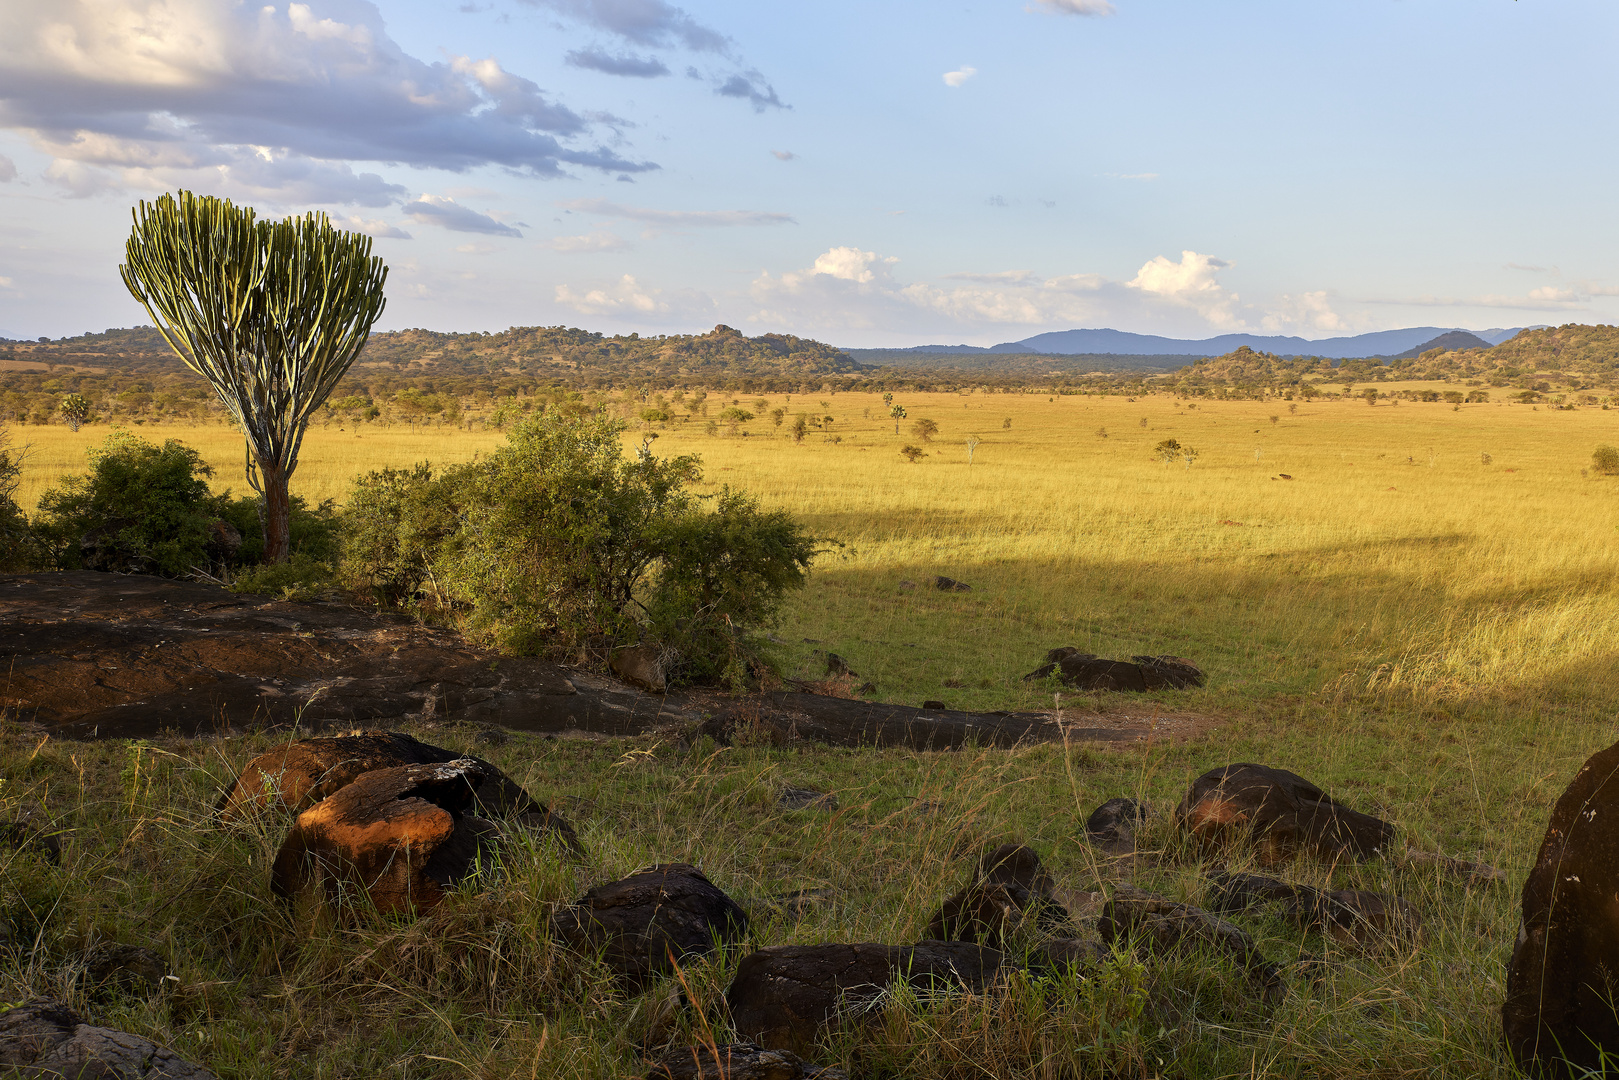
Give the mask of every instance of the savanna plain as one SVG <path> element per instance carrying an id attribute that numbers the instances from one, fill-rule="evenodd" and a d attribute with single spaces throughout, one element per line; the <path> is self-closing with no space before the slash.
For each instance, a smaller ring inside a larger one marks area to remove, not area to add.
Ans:
<path id="1" fill-rule="evenodd" d="M 1268 917 L 1236 917 L 1275 963 L 1325 955 L 1274 1004 L 1259 999 L 1239 971 L 1213 958 L 1143 963 L 1121 954 L 1094 973 L 1019 977 L 998 994 L 891 995 L 877 1020 L 830 1037 L 813 1059 L 863 1077 L 1514 1076 L 1498 1020 L 1522 885 L 1555 800 L 1585 758 L 1616 740 L 1619 481 L 1590 471 L 1592 449 L 1619 440 L 1619 411 L 1490 404 L 1247 401 L 974 392 L 897 395 L 909 413 L 897 431 L 876 394 L 764 395 L 769 407 L 833 418 L 797 441 L 762 410 L 734 433 L 681 422 L 626 432 L 626 448 L 702 456 L 705 491 L 739 487 L 803 520 L 825 549 L 774 634 L 784 672 L 823 680 L 826 651 L 843 656 L 874 699 L 977 709 L 1050 710 L 1082 727 L 1126 716 L 1155 732 L 1139 741 L 929 752 L 659 738 L 571 741 L 520 734 L 490 746 L 474 727 L 422 725 L 418 738 L 485 756 L 573 820 L 589 854 L 579 863 L 542 844 L 521 847 L 421 920 L 302 926 L 270 896 L 269 869 L 286 822 L 215 827 L 210 808 L 242 763 L 288 734 L 62 743 L 9 716 L 0 765 L 0 811 L 41 815 L 63 834 L 62 867 L 0 853 L 0 899 L 14 939 L 0 954 L 0 1004 L 44 993 L 74 1004 L 90 993 L 69 958 L 97 939 L 155 947 L 176 975 L 160 993 L 97 1000 L 97 1022 L 150 1036 L 227 1077 L 588 1077 L 644 1074 L 643 1048 L 728 1039 L 722 996 L 741 953 L 713 954 L 639 997 L 616 993 L 603 968 L 552 943 L 546 915 L 590 887 L 655 862 L 691 861 L 751 912 L 756 945 L 912 941 L 985 844 L 1012 840 L 1035 847 L 1068 895 L 1133 885 L 1199 904 L 1208 866 L 1174 834 L 1172 812 L 1194 775 L 1243 760 L 1292 769 L 1355 808 L 1394 822 L 1410 846 L 1500 867 L 1506 882 L 1481 885 L 1402 858 L 1289 867 L 1296 881 L 1400 894 L 1423 914 L 1424 937 L 1397 947 L 1355 950 Z M 312 501 L 343 498 L 353 475 L 385 466 L 464 461 L 502 441 L 494 429 L 332 425 L 311 429 L 292 489 Z M 1063 644 L 1111 658 L 1160 652 L 1193 659 L 1209 676 L 1204 688 L 1137 695 L 1079 692 L 1021 678 Z M 25 506 L 106 437 L 105 427 L 26 429 Z M 1117 795 L 1148 803 L 1141 858 L 1123 866 L 1102 861 L 1084 840 L 1085 815 Z M 147 426 L 141 437 L 183 439 L 216 467 L 215 485 L 242 488 L 240 435 L 222 426 Z M 838 808 L 781 809 L 787 787 L 835 793 Z M 821 889 L 829 901 L 791 914 L 771 897 Z M 1169 438 L 1198 452 L 1166 461 L 1155 450 Z M 971 584 L 970 593 L 934 590 L 936 574 Z M 937 422 L 930 441 L 912 431 L 920 417 Z"/>

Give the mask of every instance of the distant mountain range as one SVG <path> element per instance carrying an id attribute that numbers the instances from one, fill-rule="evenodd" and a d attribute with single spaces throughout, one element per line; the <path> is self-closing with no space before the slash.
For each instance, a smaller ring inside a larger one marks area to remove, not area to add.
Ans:
<path id="1" fill-rule="evenodd" d="M 1242 346 L 1282 356 L 1319 356 L 1334 359 L 1399 356 L 1417 348 L 1415 355 L 1438 344 L 1459 348 L 1493 346 L 1514 337 L 1525 328 L 1495 328 L 1479 331 L 1437 327 L 1417 327 L 1314 340 L 1291 336 L 1271 336 L 1248 334 L 1229 334 L 1201 340 L 1178 339 L 1106 329 L 1076 329 L 1041 334 L 1017 341 L 986 347 L 962 345 L 929 345 L 900 349 L 845 349 L 856 360 L 867 360 L 866 354 L 881 354 L 888 363 L 906 354 L 929 354 L 940 355 L 994 353 L 1019 354 L 1136 356 L 1140 355 L 1212 357 L 1224 355 Z M 1449 335 L 1467 335 L 1469 344 L 1448 345 Z M 1478 345 L 1470 343 L 1472 338 L 1480 339 Z"/>

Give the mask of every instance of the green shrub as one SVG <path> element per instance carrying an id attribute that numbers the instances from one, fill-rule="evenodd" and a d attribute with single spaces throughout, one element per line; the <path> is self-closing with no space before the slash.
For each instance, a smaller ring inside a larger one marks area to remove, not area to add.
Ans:
<path id="1" fill-rule="evenodd" d="M 334 501 L 329 498 L 312 509 L 301 495 L 292 495 L 290 499 L 289 548 L 291 554 L 327 564 L 329 576 L 341 553 L 340 533 L 344 523 Z M 254 495 L 245 495 L 232 499 L 229 490 L 217 500 L 216 514 L 234 527 L 243 537 L 242 546 L 230 560 L 231 567 L 251 567 L 262 563 L 264 548 L 262 522 L 260 516 L 261 499 Z"/>
<path id="2" fill-rule="evenodd" d="M 0 427 L 0 572 L 20 572 L 42 568 L 47 563 L 38 536 L 14 498 L 20 483 L 22 464 L 27 449 L 12 447 L 7 431 Z"/>
<path id="3" fill-rule="evenodd" d="M 217 501 L 210 493 L 206 480 L 213 472 L 195 451 L 177 440 L 167 440 L 161 447 L 121 430 L 110 435 L 100 448 L 90 450 L 91 472 L 65 478 L 40 498 L 41 532 L 54 550 L 57 562 L 64 567 L 82 566 L 81 541 L 91 539 L 95 565 L 110 569 L 135 569 L 176 578 L 208 564 L 210 525 L 217 515 Z"/>
<path id="4" fill-rule="evenodd" d="M 623 424 L 598 414 L 580 416 L 549 410 L 520 423 L 502 449 L 479 461 L 434 474 L 429 466 L 373 473 L 357 482 L 348 504 L 342 566 L 349 582 L 388 603 L 422 603 L 453 614 L 469 632 L 511 652 L 606 657 L 612 647 L 651 638 L 680 654 L 673 675 L 694 681 L 730 677 L 760 657 L 756 633 L 774 618 L 787 589 L 800 586 L 815 548 L 785 513 L 761 511 L 749 497 L 726 490 L 710 509 L 686 488 L 701 475 L 696 457 L 626 459 L 620 439 Z"/>
<path id="5" fill-rule="evenodd" d="M 231 587 L 233 592 L 242 593 L 267 594 L 284 600 L 305 601 L 316 599 L 330 590 L 337 580 L 330 563 L 318 560 L 306 553 L 295 551 L 286 562 L 279 564 L 260 564 L 247 566 L 237 573 Z"/>
<path id="6" fill-rule="evenodd" d="M 1592 455 L 1593 466 L 1596 472 L 1603 475 L 1619 474 L 1619 448 L 1607 445 L 1601 445 L 1595 449 Z"/>

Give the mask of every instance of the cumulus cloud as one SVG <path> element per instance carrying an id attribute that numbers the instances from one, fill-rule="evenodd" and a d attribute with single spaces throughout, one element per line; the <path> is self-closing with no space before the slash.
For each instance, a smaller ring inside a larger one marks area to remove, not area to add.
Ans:
<path id="1" fill-rule="evenodd" d="M 791 108 L 780 100 L 774 88 L 766 82 L 761 74 L 754 70 L 729 76 L 715 91 L 722 96 L 744 99 L 750 102 L 756 112 L 762 112 L 769 108 Z"/>
<path id="2" fill-rule="evenodd" d="M 1117 12 L 1110 0 L 1035 0 L 1035 4 L 1025 9 L 1029 11 L 1042 11 L 1055 14 L 1087 16 L 1110 16 Z"/>
<path id="3" fill-rule="evenodd" d="M 558 204 L 565 209 L 599 216 L 620 218 L 663 227 L 720 227 L 770 225 L 793 223 L 794 219 L 787 213 L 750 211 L 670 211 L 627 206 L 599 198 L 567 200 Z"/>
<path id="4" fill-rule="evenodd" d="M 112 186 L 199 185 L 231 193 L 279 195 L 281 201 L 381 205 L 404 196 L 372 174 L 354 172 L 347 162 L 384 162 L 455 171 L 494 165 L 539 176 L 558 176 L 568 164 L 623 174 L 657 167 L 627 160 L 599 145 L 584 145 L 592 122 L 548 98 L 534 82 L 505 70 L 497 59 L 458 56 L 430 64 L 408 55 L 388 36 L 376 7 L 367 0 L 315 0 L 279 8 L 216 0 L 61 0 L 51 4 L 0 4 L 0 127 L 23 133 L 54 160 L 48 174 L 78 194 Z"/>
<path id="5" fill-rule="evenodd" d="M 639 285 L 633 276 L 625 274 L 614 285 L 604 288 L 591 289 L 581 294 L 567 284 L 557 285 L 555 292 L 556 301 L 587 315 L 600 315 L 632 313 L 646 315 L 669 311 L 668 303 L 659 299 L 659 289 L 648 290 Z"/>
<path id="6" fill-rule="evenodd" d="M 1037 277 L 1033 271 L 1022 270 L 985 273 L 975 273 L 965 272 L 943 275 L 948 280 L 963 280 L 989 284 L 1026 285 L 1033 283 Z"/>
<path id="7" fill-rule="evenodd" d="M 699 23 L 683 10 L 660 0 L 522 0 L 531 6 L 545 8 L 594 28 L 611 33 L 643 47 L 659 47 L 682 46 L 693 51 L 723 53 L 729 52 L 731 44 L 729 37 Z"/>
<path id="8" fill-rule="evenodd" d="M 642 57 L 631 54 L 614 55 L 595 48 L 570 51 L 565 57 L 565 62 L 573 66 L 618 76 L 648 78 L 667 76 L 671 74 L 670 69 L 661 61 L 654 57 Z"/>
<path id="9" fill-rule="evenodd" d="M 449 197 L 424 194 L 416 200 L 403 206 L 404 212 L 422 223 L 437 225 L 450 231 L 494 235 L 519 238 L 523 235 L 519 230 L 457 203 Z"/>
<path id="10" fill-rule="evenodd" d="M 0 183 L 9 182 L 13 180 L 17 177 L 17 170 L 14 162 L 8 157 L 4 155 L 0 155 Z"/>
<path id="11" fill-rule="evenodd" d="M 572 254 L 608 252 L 628 249 L 629 245 L 624 239 L 609 231 L 599 230 L 583 235 L 554 237 L 549 245 L 555 251 Z"/>
<path id="12" fill-rule="evenodd" d="M 1158 255 L 1143 265 L 1134 279 L 1127 283 L 1130 287 L 1194 309 L 1214 326 L 1227 329 L 1237 329 L 1245 324 L 1232 310 L 1240 297 L 1225 290 L 1217 279 L 1218 271 L 1232 265 L 1223 260 L 1184 249 L 1179 263 Z"/>
<path id="13" fill-rule="evenodd" d="M 943 74 L 942 78 L 945 84 L 953 88 L 958 88 L 971 78 L 977 74 L 977 68 L 965 65 L 960 68 Z"/>
<path id="14" fill-rule="evenodd" d="M 1350 329 L 1345 319 L 1332 308 L 1325 289 L 1292 296 L 1283 294 L 1270 312 L 1263 317 L 1260 326 L 1268 332 L 1293 332 L 1301 329 L 1328 332 L 1342 332 Z"/>
<path id="15" fill-rule="evenodd" d="M 332 215 L 331 220 L 335 227 L 355 232 L 360 232 L 378 239 L 412 239 L 412 235 L 398 226 L 388 222 L 376 219 L 365 219 L 355 215 L 343 216 Z"/>

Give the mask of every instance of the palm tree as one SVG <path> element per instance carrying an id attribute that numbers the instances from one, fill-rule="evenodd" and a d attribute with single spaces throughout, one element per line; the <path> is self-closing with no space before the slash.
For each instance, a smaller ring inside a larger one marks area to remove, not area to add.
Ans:
<path id="1" fill-rule="evenodd" d="M 207 379 L 246 436 L 248 482 L 260 494 L 266 563 L 283 563 L 289 555 L 291 506 L 288 489 L 307 424 L 357 357 L 383 307 L 387 266 L 371 253 L 371 238 L 333 228 L 323 212 L 261 223 L 251 208 L 185 191 L 137 206 L 120 274 L 183 363 Z"/>

